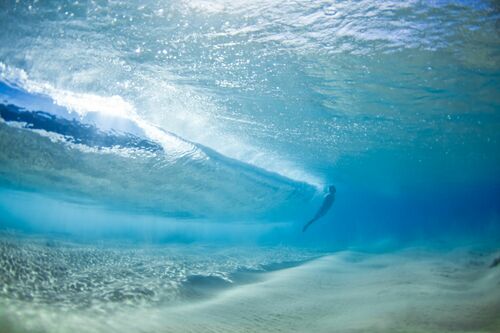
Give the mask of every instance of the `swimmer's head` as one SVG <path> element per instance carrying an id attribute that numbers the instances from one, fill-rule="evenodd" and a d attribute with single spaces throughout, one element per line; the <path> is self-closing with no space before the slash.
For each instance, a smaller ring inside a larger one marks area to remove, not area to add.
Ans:
<path id="1" fill-rule="evenodd" d="M 328 187 L 329 193 L 333 194 L 336 193 L 336 189 L 335 186 L 331 185 Z"/>

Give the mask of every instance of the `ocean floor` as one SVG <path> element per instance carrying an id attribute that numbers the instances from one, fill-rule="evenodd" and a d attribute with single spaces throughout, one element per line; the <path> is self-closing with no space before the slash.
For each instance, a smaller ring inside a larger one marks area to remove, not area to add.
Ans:
<path id="1" fill-rule="evenodd" d="M 351 251 L 323 254 L 309 250 L 282 247 L 242 248 L 211 248 L 199 245 L 174 245 L 139 247 L 133 244 L 111 245 L 107 244 L 93 245 L 52 241 L 36 238 L 11 238 L 3 236 L 0 246 L 0 332 L 309 332 L 500 332 L 500 265 L 490 267 L 500 252 L 469 247 L 451 250 L 430 250 L 423 248 L 411 248 L 385 253 L 370 253 Z"/>

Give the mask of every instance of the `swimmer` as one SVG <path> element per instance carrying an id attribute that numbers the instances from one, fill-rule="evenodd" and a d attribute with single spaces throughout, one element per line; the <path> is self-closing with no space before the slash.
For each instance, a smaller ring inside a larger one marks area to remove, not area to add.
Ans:
<path id="1" fill-rule="evenodd" d="M 336 190 L 335 186 L 331 185 L 330 187 L 329 185 L 329 191 L 325 196 L 322 205 L 318 211 L 315 215 L 309 222 L 305 224 L 301 232 L 305 232 L 310 225 L 325 215 L 329 210 L 333 204 L 335 200 L 335 196 Z"/>

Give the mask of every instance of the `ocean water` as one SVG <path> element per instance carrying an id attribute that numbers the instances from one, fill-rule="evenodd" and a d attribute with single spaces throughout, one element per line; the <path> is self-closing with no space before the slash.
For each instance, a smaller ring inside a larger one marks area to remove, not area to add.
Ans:
<path id="1" fill-rule="evenodd" d="M 0 332 L 496 332 L 500 332 L 500 116 L 500 7 L 497 1 L 344 1 L 234 0 L 144 1 L 78 0 L 74 1 L 4 0 L 0 2 Z M 335 202 L 326 214 L 302 233 L 303 225 L 316 214 L 330 185 L 336 186 Z"/>

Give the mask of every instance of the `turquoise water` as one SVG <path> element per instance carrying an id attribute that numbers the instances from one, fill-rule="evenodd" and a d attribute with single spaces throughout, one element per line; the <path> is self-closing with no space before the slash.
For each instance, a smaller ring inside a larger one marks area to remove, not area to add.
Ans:
<path id="1" fill-rule="evenodd" d="M 197 293 L 198 276 L 211 277 L 205 282 L 218 293 L 237 282 L 241 272 L 253 272 L 240 281 L 258 281 L 256 272 L 273 272 L 337 251 L 350 250 L 386 253 L 416 246 L 430 251 L 476 245 L 490 255 L 499 248 L 500 234 L 500 9 L 496 1 L 356 1 L 185 1 L 20 1 L 0 1 L 0 220 L 2 248 L 0 261 L 11 266 L 0 275 L 4 326 L 12 330 L 28 308 L 34 319 L 25 331 L 55 331 L 44 322 L 51 316 L 36 307 L 54 305 L 73 310 L 82 302 L 85 311 L 122 311 L 122 307 L 156 308 Z M 334 184 L 337 190 L 334 206 L 304 234 L 301 229 L 321 205 L 328 186 Z M 88 332 L 121 331 L 123 327 L 97 325 L 88 327 Z M 73 330 L 80 317 L 77 313 L 70 323 L 59 331 Z M 14 274 L 21 266 L 34 267 L 27 275 Z M 40 284 L 45 273 L 50 277 L 50 286 Z M 146 290 L 133 288 L 148 280 Z M 224 331 L 228 327 L 215 325 L 213 331 Z M 281 330 L 292 331 L 291 327 L 277 323 Z M 261 330 L 242 325 L 242 331 Z M 85 283 L 81 293 L 75 281 Z M 130 279 L 120 273 L 126 266 Z M 57 272 L 64 266 L 64 278 Z M 85 261 L 96 258 L 89 267 Z M 103 283 L 107 275 L 113 282 Z"/>

